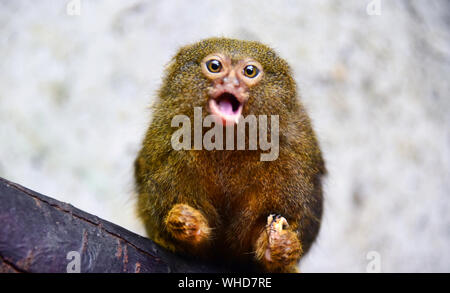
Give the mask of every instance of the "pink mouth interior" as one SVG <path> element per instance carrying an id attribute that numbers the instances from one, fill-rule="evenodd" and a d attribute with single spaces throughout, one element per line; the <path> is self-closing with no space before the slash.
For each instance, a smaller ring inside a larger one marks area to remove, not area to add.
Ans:
<path id="1" fill-rule="evenodd" d="M 210 99 L 209 103 L 209 107 L 211 114 L 216 115 L 219 119 L 220 123 L 224 125 L 233 125 L 237 123 L 242 112 L 243 105 L 233 94 L 225 92 L 215 98 Z"/>
<path id="2" fill-rule="evenodd" d="M 241 106 L 241 103 L 237 100 L 235 96 L 229 93 L 224 93 L 218 97 L 216 102 L 220 111 L 221 112 L 226 115 L 233 115 L 237 113 Z"/>

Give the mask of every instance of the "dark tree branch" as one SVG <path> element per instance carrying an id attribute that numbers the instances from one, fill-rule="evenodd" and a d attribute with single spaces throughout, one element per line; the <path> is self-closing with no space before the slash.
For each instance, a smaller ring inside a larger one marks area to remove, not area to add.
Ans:
<path id="1" fill-rule="evenodd" d="M 0 178 L 0 272 L 67 272 L 67 267 L 72 259 L 67 257 L 69 252 L 74 251 L 80 255 L 80 272 L 214 272 L 223 271 L 212 265 L 203 264 L 193 260 L 188 260 L 175 255 L 163 249 L 148 239 L 140 236 L 116 225 L 61 202 L 35 192 L 19 185 Z"/>

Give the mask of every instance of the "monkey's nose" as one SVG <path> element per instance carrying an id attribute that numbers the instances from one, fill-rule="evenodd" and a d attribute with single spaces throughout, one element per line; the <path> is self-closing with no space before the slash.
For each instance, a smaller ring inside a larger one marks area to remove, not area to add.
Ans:
<path id="1" fill-rule="evenodd" d="M 236 78 L 231 79 L 227 77 L 226 76 L 223 80 L 223 81 L 226 85 L 227 83 L 231 84 L 236 87 L 240 85 L 238 84 L 240 84 L 238 79 Z"/>
<path id="2" fill-rule="evenodd" d="M 223 78 L 223 82 L 226 84 L 230 84 L 236 87 L 237 87 L 241 84 L 240 83 L 233 69 L 227 76 Z"/>

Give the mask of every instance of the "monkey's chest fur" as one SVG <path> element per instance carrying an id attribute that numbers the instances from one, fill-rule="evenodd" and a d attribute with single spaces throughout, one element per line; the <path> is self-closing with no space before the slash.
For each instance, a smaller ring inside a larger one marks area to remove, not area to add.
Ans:
<path id="1" fill-rule="evenodd" d="M 209 258 L 221 255 L 231 260 L 252 260 L 257 238 L 265 229 L 269 215 L 281 215 L 286 218 L 292 230 L 297 233 L 303 248 L 303 252 L 307 252 L 319 230 L 322 211 L 322 199 L 321 178 L 325 171 L 317 144 L 308 138 L 306 142 L 301 140 L 289 143 L 281 136 L 279 157 L 274 161 L 260 161 L 260 151 L 237 150 L 233 151 L 182 150 L 176 151 L 167 146 L 163 148 L 156 137 L 149 135 L 144 142 L 144 146 L 135 162 L 135 175 L 139 196 L 138 211 L 146 226 L 149 237 L 159 244 L 171 250 Z M 200 211 L 205 217 L 212 232 L 207 242 L 197 249 L 192 249 L 178 242 L 166 229 L 165 222 L 167 215 L 173 206 L 180 203 L 187 204 Z M 291 145 L 298 146 L 294 150 Z"/>
<path id="2" fill-rule="evenodd" d="M 215 231 L 211 243 L 214 250 L 220 248 L 224 251 L 244 259 L 249 257 L 249 253 L 253 251 L 253 246 L 256 239 L 265 227 L 268 214 L 283 215 L 296 230 L 301 225 L 308 226 L 308 223 L 316 224 L 312 219 L 320 218 L 321 210 L 321 199 L 316 191 L 321 183 L 314 182 L 315 175 L 310 174 L 311 170 L 304 170 L 305 165 L 300 162 L 301 158 L 288 151 L 281 145 L 279 158 L 274 161 L 260 161 L 260 151 L 198 151 L 190 154 L 196 163 L 192 165 L 196 184 L 199 192 L 204 194 L 204 199 L 211 203 L 215 211 L 210 217 Z M 315 231 L 308 231 L 309 227 L 304 231 L 299 232 L 305 241 L 304 248 L 308 249 L 312 238 Z"/>

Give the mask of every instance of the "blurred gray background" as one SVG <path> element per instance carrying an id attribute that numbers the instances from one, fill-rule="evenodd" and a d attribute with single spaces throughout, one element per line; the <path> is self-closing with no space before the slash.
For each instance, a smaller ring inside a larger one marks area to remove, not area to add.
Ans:
<path id="1" fill-rule="evenodd" d="M 325 188 L 325 212 L 321 232 L 314 247 L 301 263 L 302 272 L 366 272 L 369 251 L 379 253 L 382 272 L 450 272 L 450 105 L 449 88 L 450 66 L 450 1 L 409 1 L 379 0 L 380 6 L 367 6 L 372 0 L 336 1 L 96 1 L 80 0 L 80 14 L 67 13 L 66 6 L 70 1 L 15 1 L 0 0 L 0 176 L 61 200 L 142 234 L 144 230 L 134 215 L 132 164 L 151 115 L 149 107 L 161 82 L 163 67 L 180 46 L 211 36 L 221 36 L 260 41 L 273 47 L 293 68 L 303 102 L 308 109 L 321 143 L 329 172 Z"/>

